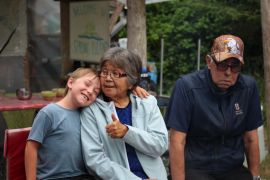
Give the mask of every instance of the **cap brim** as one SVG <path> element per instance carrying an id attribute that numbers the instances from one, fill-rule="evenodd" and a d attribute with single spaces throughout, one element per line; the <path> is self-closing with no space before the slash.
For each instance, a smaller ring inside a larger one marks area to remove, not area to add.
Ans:
<path id="1" fill-rule="evenodd" d="M 223 61 L 229 58 L 237 58 L 243 65 L 244 63 L 243 57 L 237 54 L 226 53 L 224 52 L 220 52 L 218 53 L 214 53 L 215 59 L 219 62 Z"/>

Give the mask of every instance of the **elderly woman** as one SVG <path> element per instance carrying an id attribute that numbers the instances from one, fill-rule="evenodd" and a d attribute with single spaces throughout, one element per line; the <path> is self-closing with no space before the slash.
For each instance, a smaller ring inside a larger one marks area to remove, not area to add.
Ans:
<path id="1" fill-rule="evenodd" d="M 101 67 L 100 76 L 102 96 L 97 99 L 95 103 L 88 107 L 83 109 L 81 116 L 81 136 L 84 156 L 86 167 L 89 172 L 93 172 L 101 178 L 107 180 L 123 180 L 150 179 L 167 180 L 166 170 L 160 157 L 167 149 L 168 145 L 168 133 L 161 113 L 157 105 L 156 99 L 152 96 L 142 99 L 130 93 L 139 84 L 140 78 L 140 71 L 142 67 L 142 63 L 139 56 L 126 49 L 116 47 L 108 50 L 101 59 Z"/>

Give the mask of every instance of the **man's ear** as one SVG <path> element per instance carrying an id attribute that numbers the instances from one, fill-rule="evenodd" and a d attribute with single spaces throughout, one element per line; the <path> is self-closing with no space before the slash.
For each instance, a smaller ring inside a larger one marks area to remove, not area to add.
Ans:
<path id="1" fill-rule="evenodd" d="M 206 55 L 206 56 L 205 60 L 208 68 L 209 69 L 211 68 L 209 67 L 211 63 L 212 59 L 212 57 L 210 55 Z"/>

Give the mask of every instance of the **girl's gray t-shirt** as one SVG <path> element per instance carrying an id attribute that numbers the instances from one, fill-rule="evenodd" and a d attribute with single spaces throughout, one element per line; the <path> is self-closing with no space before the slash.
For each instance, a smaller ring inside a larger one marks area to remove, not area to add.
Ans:
<path id="1" fill-rule="evenodd" d="M 40 146 L 38 152 L 38 156 L 37 175 L 38 179 L 50 179 L 70 177 L 86 174 L 86 172 L 83 160 L 82 153 L 80 135 L 80 110 L 72 110 L 66 109 L 54 103 L 51 103 L 45 107 L 40 110 L 35 119 L 30 133 L 28 139 L 39 142 Z"/>

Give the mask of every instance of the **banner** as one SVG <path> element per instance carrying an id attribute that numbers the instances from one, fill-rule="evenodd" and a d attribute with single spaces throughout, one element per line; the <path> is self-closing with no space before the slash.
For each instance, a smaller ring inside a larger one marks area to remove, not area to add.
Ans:
<path id="1" fill-rule="evenodd" d="M 70 58 L 73 60 L 80 60 L 90 62 L 98 63 L 100 59 L 104 52 L 108 49 L 110 40 L 109 25 L 109 1 L 82 1 L 78 2 L 71 2 L 70 5 Z"/>

